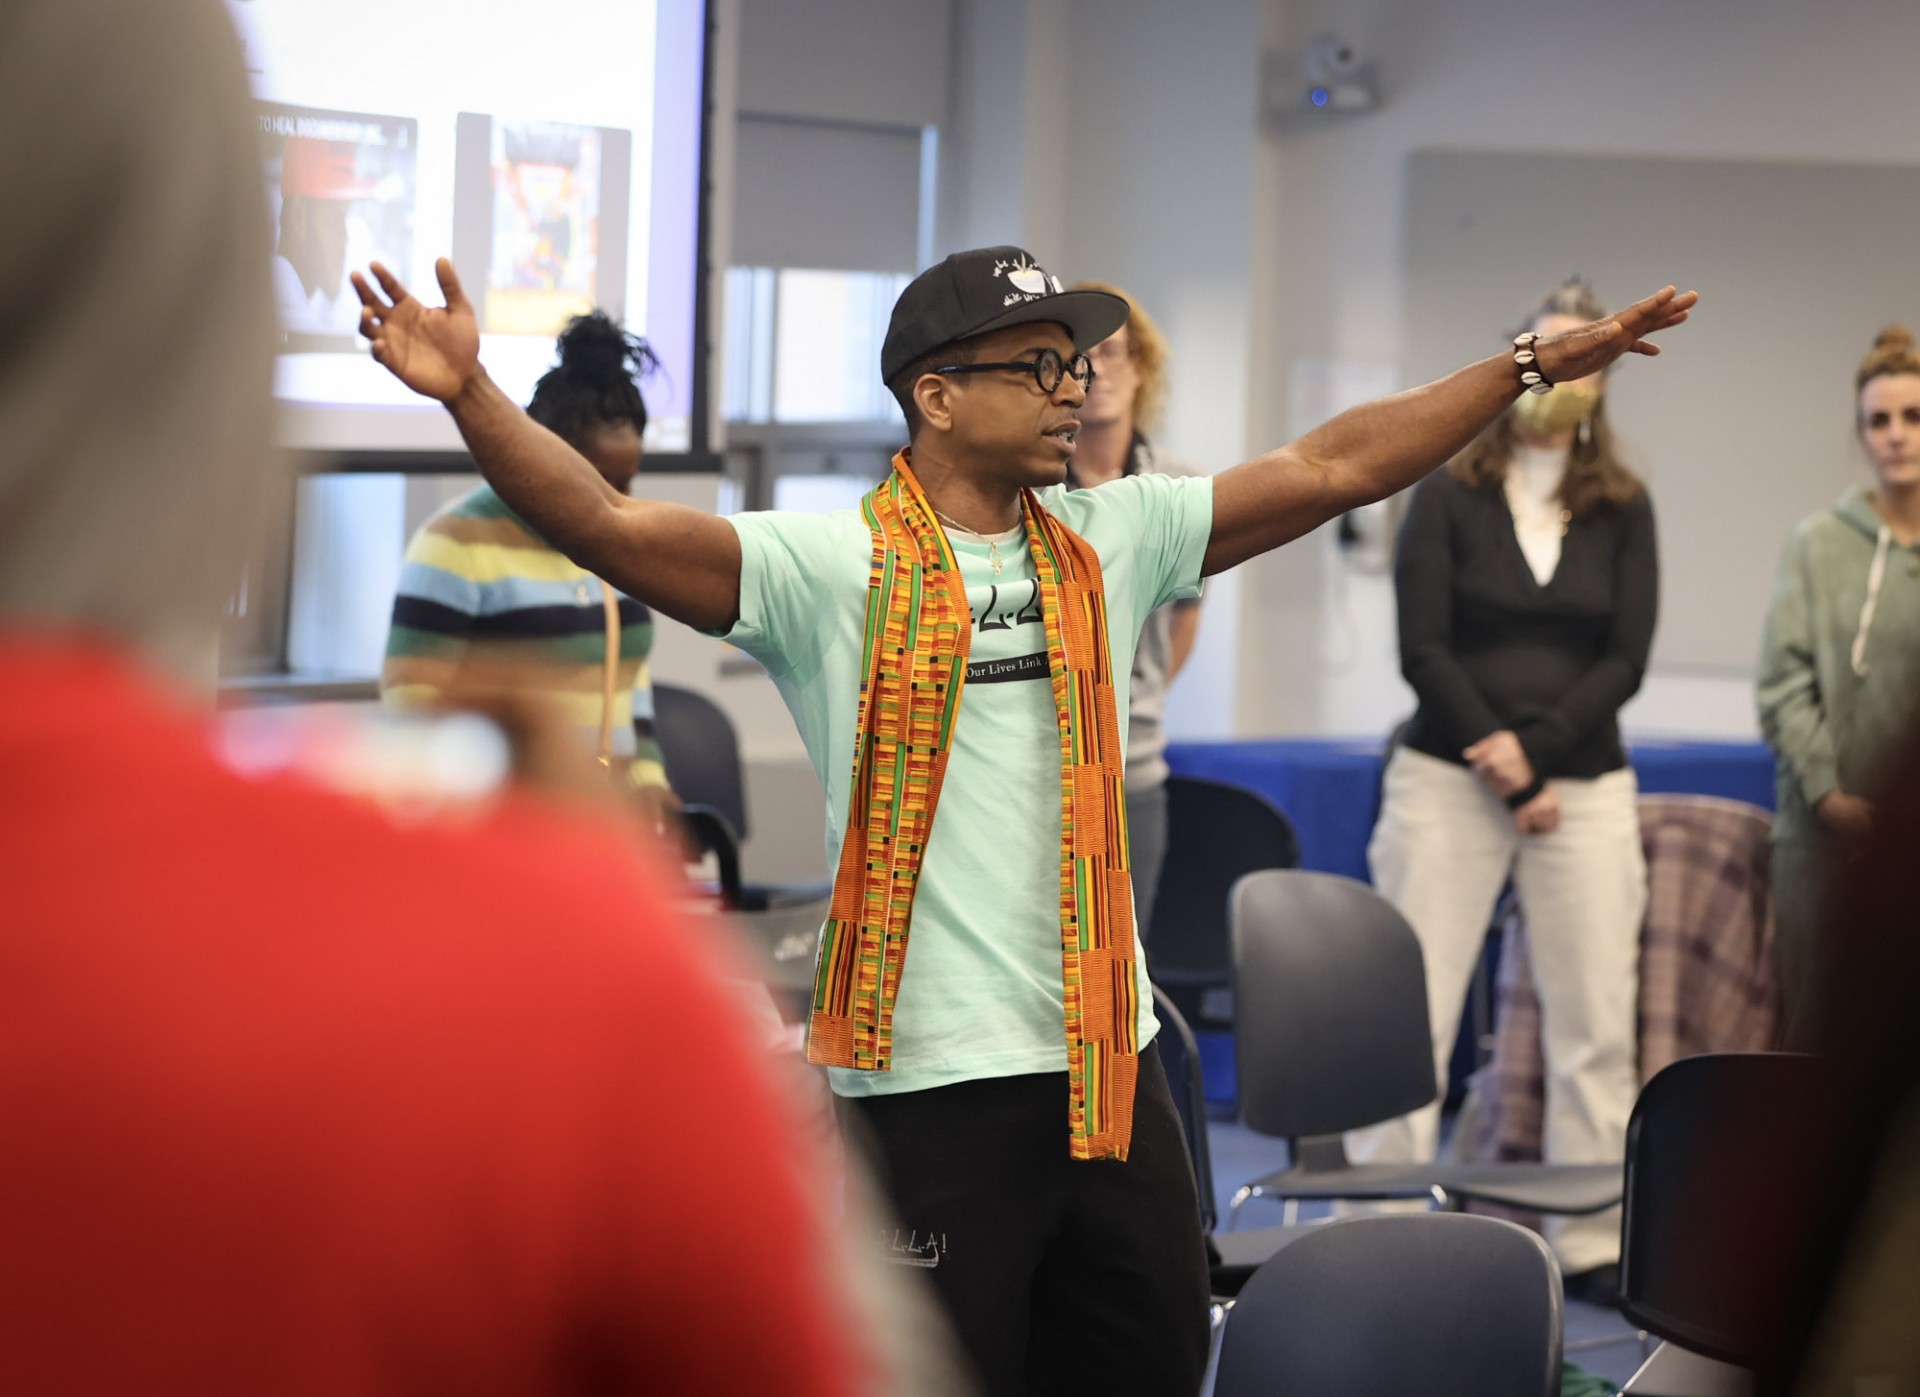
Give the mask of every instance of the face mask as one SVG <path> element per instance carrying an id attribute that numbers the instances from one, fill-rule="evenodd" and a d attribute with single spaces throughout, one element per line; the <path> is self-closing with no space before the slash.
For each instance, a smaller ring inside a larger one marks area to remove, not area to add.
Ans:
<path id="1" fill-rule="evenodd" d="M 1601 399 L 1601 393 L 1593 386 L 1577 383 L 1556 384 L 1547 394 L 1524 393 L 1512 408 L 1516 422 L 1527 432 L 1536 436 L 1553 436 L 1573 429 L 1591 418 Z"/>

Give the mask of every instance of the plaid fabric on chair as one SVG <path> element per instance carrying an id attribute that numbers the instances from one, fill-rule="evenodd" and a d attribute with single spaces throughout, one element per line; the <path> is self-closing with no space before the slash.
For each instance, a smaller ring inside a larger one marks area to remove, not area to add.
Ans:
<path id="1" fill-rule="evenodd" d="M 1642 930 L 1639 1017 L 1639 1072 L 1643 1083 L 1676 1059 L 1704 1052 L 1768 1050 L 1774 1046 L 1778 1018 L 1770 880 L 1770 816 L 1758 807 L 1718 797 L 1661 794 L 1640 796 L 1639 808 L 1650 895 Z M 1496 1040 L 1492 1060 L 1474 1080 L 1478 1109 L 1457 1149 L 1464 1160 L 1539 1160 L 1545 1085 L 1538 1002 L 1533 984 L 1522 911 L 1515 911 L 1505 928 L 1497 984 Z"/>

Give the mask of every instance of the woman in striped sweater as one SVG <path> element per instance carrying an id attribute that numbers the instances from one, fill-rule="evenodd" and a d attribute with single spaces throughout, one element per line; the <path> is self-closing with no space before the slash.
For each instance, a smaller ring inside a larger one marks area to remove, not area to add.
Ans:
<path id="1" fill-rule="evenodd" d="M 622 770 L 627 783 L 652 803 L 670 799 L 653 727 L 653 709 L 647 662 L 653 639 L 653 615 L 643 603 L 620 594 L 549 546 L 484 483 L 430 517 L 407 547 L 381 678 L 382 695 L 394 707 L 430 707 L 455 688 L 467 696 L 533 691 L 555 704 L 607 764 Z M 527 412 L 585 456 L 616 490 L 625 491 L 640 464 L 647 411 L 637 380 L 657 365 L 650 347 L 599 310 L 573 319 L 557 340 L 559 363 L 539 380 Z"/>

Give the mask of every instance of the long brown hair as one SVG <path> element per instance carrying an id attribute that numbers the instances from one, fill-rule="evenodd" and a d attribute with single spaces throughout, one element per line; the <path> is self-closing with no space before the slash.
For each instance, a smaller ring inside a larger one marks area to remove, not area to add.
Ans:
<path id="1" fill-rule="evenodd" d="M 1619 460 L 1604 395 L 1570 448 L 1559 497 L 1570 515 L 1578 518 L 1602 504 L 1624 505 L 1640 497 L 1645 489 L 1638 477 Z M 1456 478 L 1475 488 L 1496 488 L 1503 483 L 1516 446 L 1512 414 L 1504 411 L 1450 463 L 1449 469 Z M 1529 328 L 1550 315 L 1573 315 L 1590 322 L 1611 314 L 1587 283 L 1573 279 L 1548 294 L 1525 319 Z"/>

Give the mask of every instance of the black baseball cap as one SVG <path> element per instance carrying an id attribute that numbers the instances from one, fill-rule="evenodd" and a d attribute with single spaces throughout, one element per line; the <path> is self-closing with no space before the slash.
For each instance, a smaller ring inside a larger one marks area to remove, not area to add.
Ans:
<path id="1" fill-rule="evenodd" d="M 1063 289 L 1060 279 L 1046 272 L 1027 251 L 1011 245 L 956 252 L 916 277 L 902 292 L 893 310 L 881 357 L 882 379 L 888 384 L 907 366 L 939 346 L 1013 325 L 1054 321 L 1066 327 L 1077 352 L 1106 340 L 1127 322 L 1129 311 L 1126 301 L 1107 292 Z"/>

